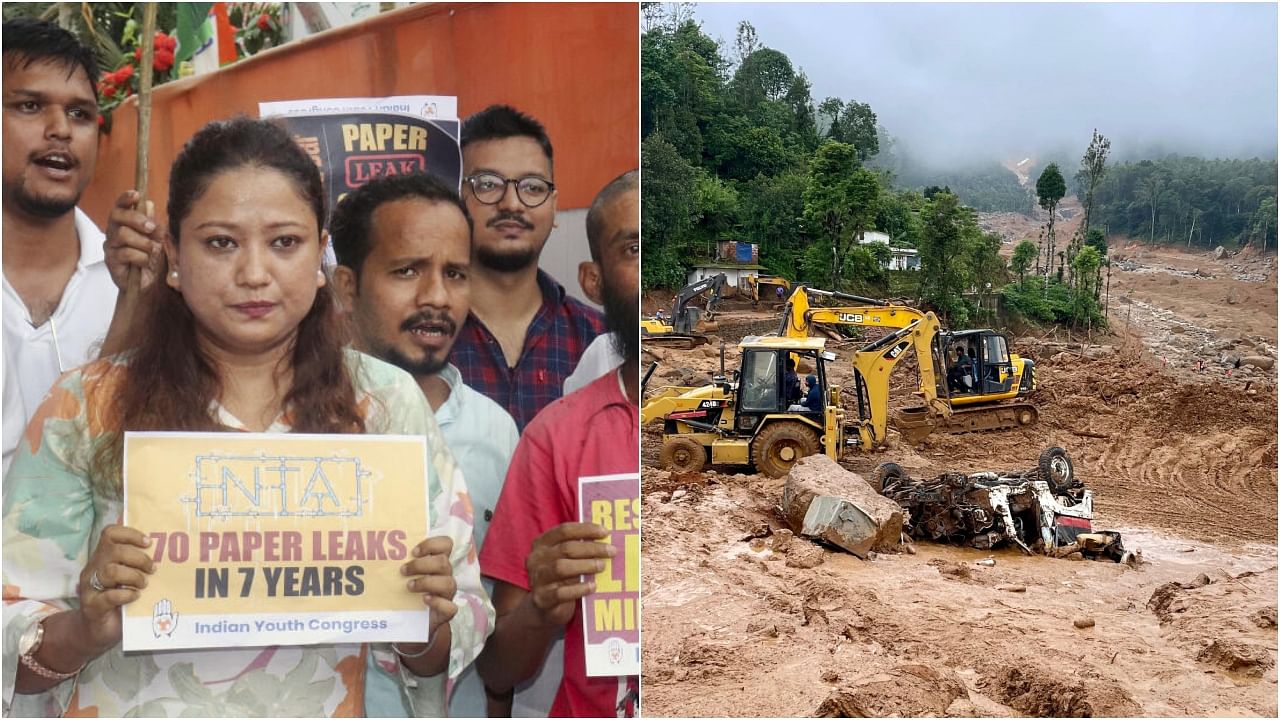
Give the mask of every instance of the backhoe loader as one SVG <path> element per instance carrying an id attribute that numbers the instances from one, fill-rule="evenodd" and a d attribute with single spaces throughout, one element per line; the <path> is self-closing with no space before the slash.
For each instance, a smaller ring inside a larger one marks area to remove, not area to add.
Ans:
<path id="1" fill-rule="evenodd" d="M 661 464 L 672 471 L 691 472 L 699 470 L 706 464 L 754 465 L 759 471 L 773 477 L 783 476 L 799 458 L 821 452 L 838 461 L 844 448 L 844 413 L 840 401 L 840 387 L 827 385 L 825 363 L 836 360 L 836 355 L 827 351 L 823 338 L 746 337 L 740 342 L 741 368 L 726 376 L 722 345 L 720 373 L 705 387 L 664 387 L 646 400 L 641 409 L 642 424 L 661 419 L 664 424 Z M 799 359 L 812 365 L 823 400 L 819 407 L 799 407 L 787 395 L 787 358 Z"/>

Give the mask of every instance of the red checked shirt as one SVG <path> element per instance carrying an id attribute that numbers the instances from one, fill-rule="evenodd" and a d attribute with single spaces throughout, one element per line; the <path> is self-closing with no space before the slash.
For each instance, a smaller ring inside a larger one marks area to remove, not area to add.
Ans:
<path id="1" fill-rule="evenodd" d="M 499 342 L 474 314 L 469 314 L 451 353 L 450 362 L 458 368 L 465 383 L 498 403 L 512 416 L 521 432 L 539 411 L 561 396 L 564 380 L 572 373 L 585 349 L 605 328 L 601 313 L 566 295 L 565 288 L 540 269 L 537 276 L 544 301 L 529 325 L 520 357 L 515 367 L 509 367 Z"/>

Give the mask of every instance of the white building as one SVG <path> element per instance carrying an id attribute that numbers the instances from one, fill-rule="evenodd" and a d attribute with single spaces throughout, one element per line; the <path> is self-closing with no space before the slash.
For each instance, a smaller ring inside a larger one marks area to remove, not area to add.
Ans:
<path id="1" fill-rule="evenodd" d="M 891 246 L 890 236 L 886 233 L 875 231 L 864 231 L 860 244 L 865 245 L 873 243 L 880 243 L 890 247 L 891 256 L 887 264 L 881 264 L 885 269 L 894 270 L 916 270 L 920 269 L 920 263 L 918 250 L 911 248 L 895 248 Z"/>
<path id="2" fill-rule="evenodd" d="M 722 273 L 726 275 L 726 286 L 734 288 L 744 289 L 749 288 L 745 279 L 749 276 L 758 276 L 760 271 L 764 269 L 760 264 L 750 264 L 711 263 L 695 265 L 688 275 L 687 284 L 691 284 L 707 277 Z"/>

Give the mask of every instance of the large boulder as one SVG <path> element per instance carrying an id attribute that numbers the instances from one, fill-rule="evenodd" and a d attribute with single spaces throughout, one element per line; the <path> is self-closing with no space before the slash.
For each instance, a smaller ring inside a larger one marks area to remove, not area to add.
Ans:
<path id="1" fill-rule="evenodd" d="M 1248 356 L 1240 358 L 1239 362 L 1243 366 L 1252 366 L 1257 367 L 1263 370 L 1272 370 L 1275 366 L 1275 358 L 1260 356 Z"/>
<path id="2" fill-rule="evenodd" d="M 825 455 L 812 455 L 797 461 L 786 478 L 782 507 L 788 523 L 796 534 L 823 540 L 846 550 L 865 560 L 871 551 L 895 551 L 900 544 L 903 521 L 903 510 L 897 503 L 880 495 L 863 477 L 845 469 Z"/>
<path id="3" fill-rule="evenodd" d="M 1224 259 L 1227 255 L 1227 249 L 1223 246 L 1217 246 L 1213 252 L 1213 256 L 1215 260 L 1220 260 Z"/>

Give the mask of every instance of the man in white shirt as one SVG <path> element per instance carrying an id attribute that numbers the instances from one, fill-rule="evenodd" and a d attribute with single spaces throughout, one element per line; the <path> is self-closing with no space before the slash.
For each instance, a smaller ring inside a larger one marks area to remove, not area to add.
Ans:
<path id="1" fill-rule="evenodd" d="M 69 33 L 51 24 L 27 18 L 3 23 L 3 295 L 4 389 L 3 467 L 6 471 L 28 421 L 60 373 L 97 356 L 94 347 L 107 333 L 117 292 L 104 258 L 104 236 L 75 204 L 93 176 L 98 146 L 98 109 L 93 80 L 98 73 L 95 56 Z"/>
<path id="2" fill-rule="evenodd" d="M 3 467 L 6 471 L 30 418 L 61 373 L 97 357 L 99 347 L 119 349 L 130 320 L 122 315 L 112 325 L 118 287 L 124 286 L 131 264 L 143 268 L 142 283 L 147 285 L 158 267 L 161 233 L 151 216 L 136 209 L 137 192 L 123 192 L 111 214 L 106 237 L 76 205 L 93 175 L 98 147 L 98 109 L 93 80 L 99 72 L 92 51 L 55 24 L 24 18 L 3 23 L 3 306 Z"/>
<path id="3" fill-rule="evenodd" d="M 518 435 L 513 418 L 494 401 L 464 384 L 447 357 L 470 309 L 471 222 L 457 193 L 437 179 L 426 175 L 407 175 L 376 180 L 347 195 L 334 211 L 330 226 L 337 263 L 334 284 L 357 332 L 357 347 L 410 372 L 418 381 L 431 406 L 448 446 L 461 467 L 471 498 L 477 549 L 483 544 Z M 395 686 L 377 671 L 370 672 L 365 711 L 371 718 L 407 715 Z M 469 667 L 456 683 L 450 705 L 450 716 L 487 716 L 484 690 L 473 670 Z"/>

